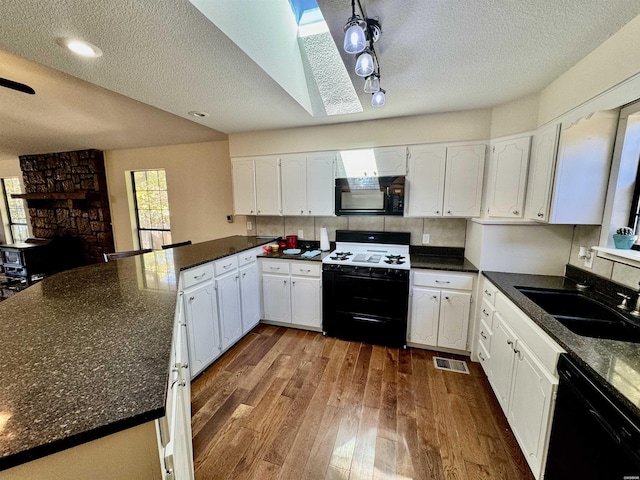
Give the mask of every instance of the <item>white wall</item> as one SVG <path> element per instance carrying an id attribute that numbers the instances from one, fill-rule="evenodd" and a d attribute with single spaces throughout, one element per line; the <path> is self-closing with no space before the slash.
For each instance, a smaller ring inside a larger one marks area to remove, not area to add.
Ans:
<path id="1" fill-rule="evenodd" d="M 537 93 L 496 106 L 492 109 L 491 128 L 490 137 L 495 138 L 513 134 L 535 130 L 537 127 L 537 120 L 539 105 L 539 94 Z"/>

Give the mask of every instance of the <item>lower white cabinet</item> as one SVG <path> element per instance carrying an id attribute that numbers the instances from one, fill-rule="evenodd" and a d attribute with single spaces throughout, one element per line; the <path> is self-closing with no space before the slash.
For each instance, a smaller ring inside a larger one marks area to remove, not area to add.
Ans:
<path id="1" fill-rule="evenodd" d="M 263 320 L 289 324 L 309 329 L 320 330 L 322 326 L 321 301 L 321 262 L 292 261 L 273 259 L 261 259 L 262 276 Z"/>
<path id="2" fill-rule="evenodd" d="M 213 280 L 209 280 L 201 284 L 185 290 L 183 294 L 188 341 L 189 346 L 188 351 L 191 369 L 192 378 L 199 374 L 219 356 L 221 351 L 218 320 L 216 292 Z"/>
<path id="3" fill-rule="evenodd" d="M 256 261 L 253 262 L 240 268 L 240 284 L 242 323 L 243 332 L 246 334 L 259 323 L 261 317 L 260 284 L 259 269 Z"/>
<path id="4" fill-rule="evenodd" d="M 494 392 L 505 414 L 532 472 L 537 479 L 543 478 L 554 404 L 558 381 L 556 367 L 559 356 L 564 350 L 508 299 L 485 279 L 483 286 L 484 298 L 480 310 L 480 321 L 478 355 Z"/>
<path id="5" fill-rule="evenodd" d="M 473 286 L 473 275 L 450 272 L 441 272 L 422 270 L 414 270 L 413 275 L 413 285 L 411 291 L 410 314 L 410 321 L 408 341 L 414 344 L 435 347 L 442 347 L 466 351 L 471 299 L 470 291 Z M 435 287 L 449 287 L 447 288 L 433 288 Z"/>

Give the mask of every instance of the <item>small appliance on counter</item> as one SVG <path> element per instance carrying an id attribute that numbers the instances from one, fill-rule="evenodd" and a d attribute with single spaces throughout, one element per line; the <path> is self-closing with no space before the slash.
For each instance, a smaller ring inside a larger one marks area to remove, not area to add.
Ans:
<path id="1" fill-rule="evenodd" d="M 296 235 L 287 235 L 286 238 L 286 248 L 289 249 L 297 249 L 298 247 L 298 236 Z"/>

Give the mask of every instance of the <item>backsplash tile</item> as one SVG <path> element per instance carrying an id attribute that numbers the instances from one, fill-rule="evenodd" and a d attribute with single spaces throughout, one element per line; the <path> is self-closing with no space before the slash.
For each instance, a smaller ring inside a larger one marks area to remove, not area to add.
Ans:
<path id="1" fill-rule="evenodd" d="M 380 231 L 384 231 L 384 217 L 380 216 L 348 216 L 348 230 L 359 230 Z"/>
<path id="2" fill-rule="evenodd" d="M 299 235 L 299 230 L 303 230 L 303 239 L 311 240 L 315 240 L 315 228 L 314 217 L 306 216 L 290 216 L 284 217 L 284 235 Z"/>
<path id="3" fill-rule="evenodd" d="M 466 234 L 466 219 L 441 218 L 424 218 L 423 234 L 430 234 L 429 246 L 441 246 L 464 247 Z"/>
<path id="4" fill-rule="evenodd" d="M 611 278 L 614 281 L 634 289 L 638 289 L 640 280 L 640 269 L 627 265 L 620 263 L 614 263 Z"/>
<path id="5" fill-rule="evenodd" d="M 256 222 L 256 231 L 258 236 L 275 236 L 277 237 L 284 236 L 284 221 L 285 217 L 273 216 L 255 216 Z"/>
<path id="6" fill-rule="evenodd" d="M 610 260 L 601 258 L 596 256 L 593 261 L 592 269 L 591 270 L 593 273 L 609 279 L 612 277 L 614 262 Z M 579 267 L 581 265 L 576 265 Z"/>
<path id="7" fill-rule="evenodd" d="M 348 217 L 340 216 L 338 217 L 315 217 L 315 239 L 320 241 L 320 232 L 322 227 L 325 227 L 327 229 L 328 237 L 330 241 L 335 241 L 335 234 L 336 230 L 340 229 L 344 230 L 348 229 Z"/>
<path id="8" fill-rule="evenodd" d="M 590 225 L 575 225 L 572 244 L 569 261 L 569 264 L 579 267 L 584 267 L 584 259 L 578 256 L 579 249 L 581 246 L 588 247 L 597 246 L 599 241 L 601 227 L 597 225 L 596 226 Z M 595 267 L 595 258 L 594 260 L 594 269 Z M 593 273 L 601 274 L 594 271 Z"/>
<path id="9" fill-rule="evenodd" d="M 391 232 L 410 232 L 411 236 L 411 245 L 422 245 L 422 240 L 423 226 L 424 222 L 423 218 L 392 217 L 384 217 L 384 231 Z"/>

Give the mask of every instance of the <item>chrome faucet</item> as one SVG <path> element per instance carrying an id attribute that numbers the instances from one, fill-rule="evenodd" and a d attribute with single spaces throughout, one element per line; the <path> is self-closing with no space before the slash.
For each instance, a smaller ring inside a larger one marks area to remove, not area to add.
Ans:
<path id="1" fill-rule="evenodd" d="M 634 310 L 629 313 L 632 315 L 638 317 L 640 317 L 640 288 L 637 294 L 635 306 Z M 639 281 L 639 285 L 640 287 L 640 283 Z"/>

